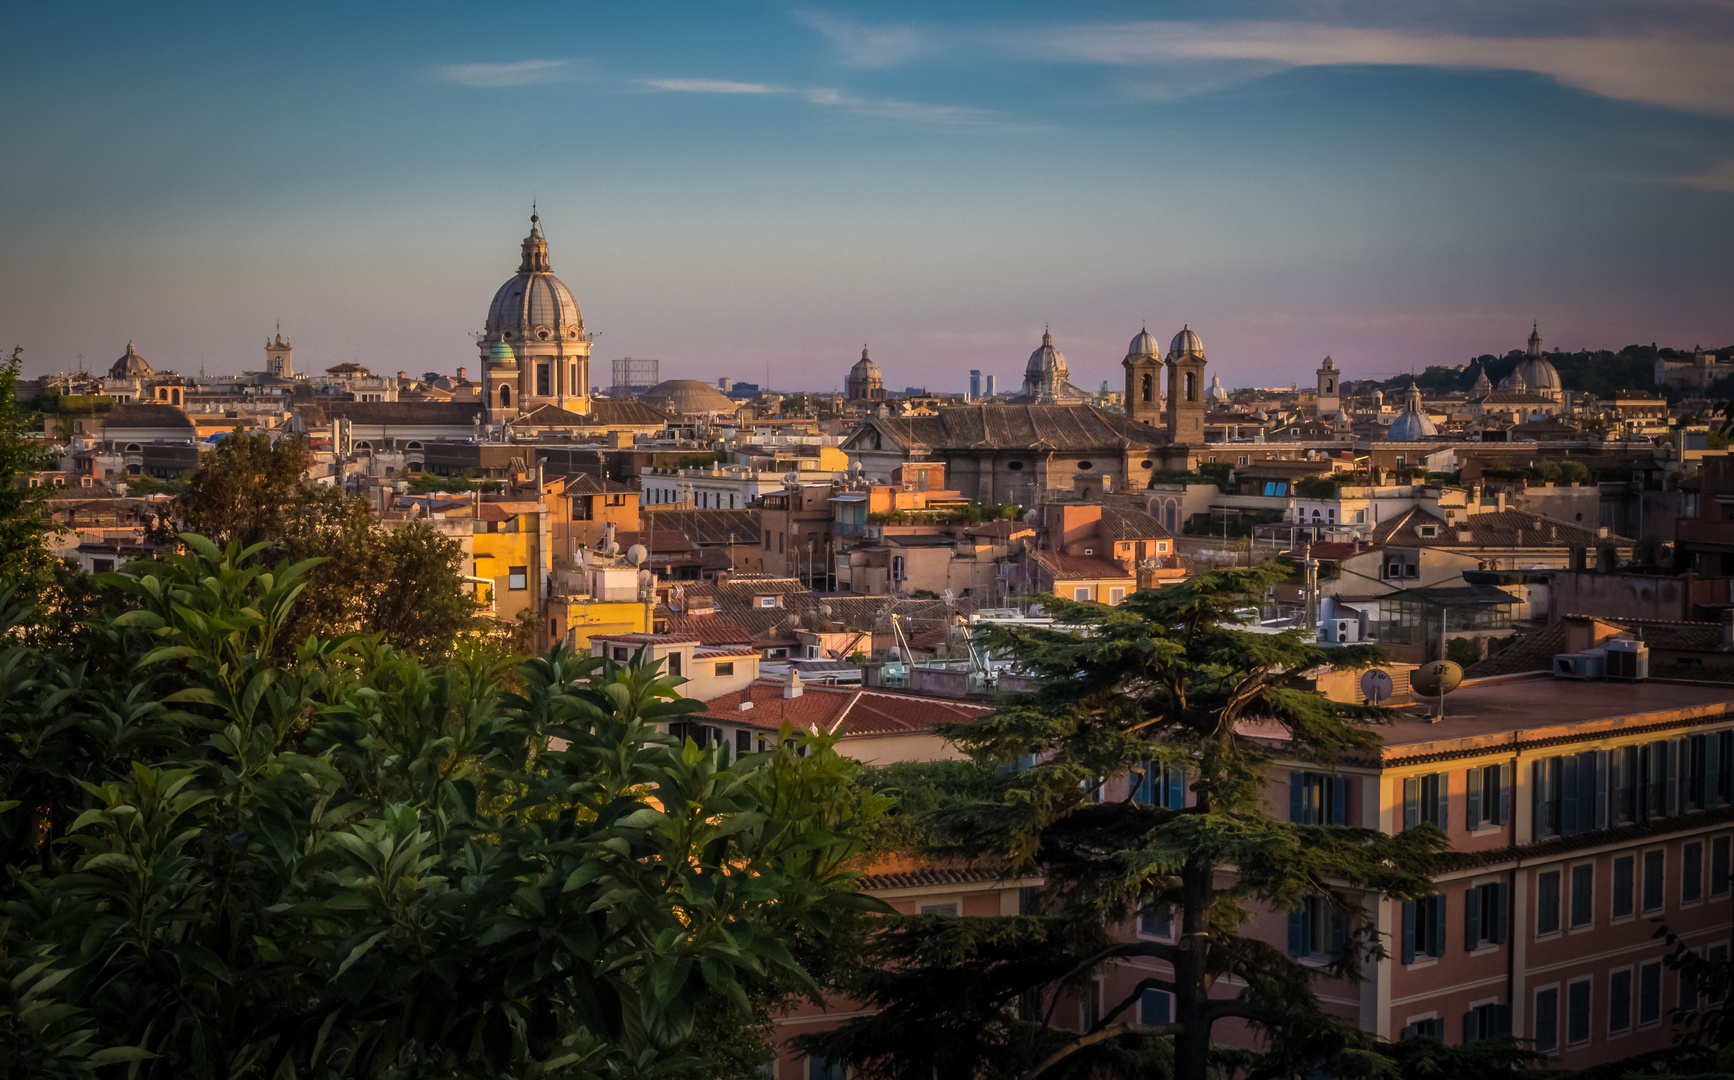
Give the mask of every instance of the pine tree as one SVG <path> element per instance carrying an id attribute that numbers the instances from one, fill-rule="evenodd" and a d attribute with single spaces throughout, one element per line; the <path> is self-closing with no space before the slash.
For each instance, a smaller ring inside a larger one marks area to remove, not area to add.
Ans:
<path id="1" fill-rule="evenodd" d="M 1238 612 L 1283 575 L 1267 568 L 1210 573 L 1178 586 L 1137 593 L 1119 607 L 1045 600 L 1062 629 L 996 628 L 986 643 L 1042 682 L 976 724 L 947 731 L 980 765 L 1005 774 L 996 798 L 961 798 L 928 818 L 929 854 L 1000 866 L 1007 874 L 1041 874 L 1047 882 L 1035 913 L 995 918 L 900 917 L 875 938 L 861 976 L 847 989 L 879 1011 L 807 1042 L 814 1053 L 848 1060 L 868 1076 L 921 1080 L 937 1075 L 1017 1078 L 1162 1075 L 1201 1080 L 1214 1060 L 1256 1075 L 1294 1075 L 1322 1067 L 1331 1075 L 1393 1074 L 1399 1061 L 1384 1044 L 1322 1008 L 1312 985 L 1319 976 L 1353 977 L 1384 948 L 1362 913 L 1363 898 L 1407 899 L 1433 893 L 1432 876 L 1453 861 L 1441 833 L 1429 827 L 1392 835 L 1342 824 L 1296 824 L 1266 809 L 1266 790 L 1274 760 L 1299 758 L 1327 773 L 1348 756 L 1377 752 L 1384 713 L 1292 686 L 1293 676 L 1316 668 L 1360 668 L 1383 658 L 1375 647 L 1320 648 L 1302 630 L 1272 635 L 1243 629 Z M 1255 915 L 1296 909 L 1307 902 L 1336 912 L 1342 946 L 1327 967 L 1311 967 L 1244 932 Z M 1087 1031 L 1058 1019 L 1057 1007 L 1111 968 L 1141 956 L 1170 963 L 1173 976 L 1143 980 L 1118 999 L 1105 1000 Z M 1159 769 L 1184 769 L 1194 805 L 1168 810 L 1131 797 L 1098 801 L 1108 778 L 1128 778 L 1130 789 Z M 1235 1017 L 1251 1025 L 1264 1042 L 1257 1054 L 1213 1046 L 1215 1025 Z M 1172 913 L 1177 943 L 1135 939 L 1117 932 L 1142 914 Z M 1144 1027 L 1129 1023 L 1146 988 L 1173 994 L 1171 1022 Z M 1482 1045 L 1476 1065 L 1521 1062 L 1524 1051 Z"/>

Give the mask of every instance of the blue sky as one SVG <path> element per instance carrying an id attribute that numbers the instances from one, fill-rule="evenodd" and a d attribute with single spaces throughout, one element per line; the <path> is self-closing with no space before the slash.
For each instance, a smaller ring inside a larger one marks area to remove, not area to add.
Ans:
<path id="1" fill-rule="evenodd" d="M 866 341 L 890 385 L 961 389 L 971 367 L 1014 383 L 1047 322 L 1081 386 L 1118 378 L 1118 361 L 1145 319 L 1161 340 L 1190 323 L 1227 385 L 1307 383 L 1326 353 L 1353 379 L 1518 348 L 1537 318 L 1551 347 L 1734 344 L 1734 7 L 1727 0 L 1545 3 L 1191 2 L 1164 4 L 918 4 L 8 5 L 1 14 L 0 341 L 25 345 L 28 372 L 110 363 L 131 339 L 154 365 L 189 372 L 257 368 L 263 339 L 280 319 L 304 368 L 357 359 L 381 371 L 470 368 L 489 297 L 515 268 L 532 198 L 539 203 L 555 269 L 574 290 L 596 337 L 596 382 L 619 355 L 661 358 L 665 377 L 769 379 L 775 387 L 835 388 Z"/>

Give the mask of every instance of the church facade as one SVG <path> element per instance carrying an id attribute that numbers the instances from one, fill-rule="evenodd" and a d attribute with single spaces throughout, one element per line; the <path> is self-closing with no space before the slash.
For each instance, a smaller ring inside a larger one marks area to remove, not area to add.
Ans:
<path id="1" fill-rule="evenodd" d="M 484 395 L 489 422 L 502 423 L 515 419 L 520 413 L 551 405 L 562 411 L 581 415 L 590 411 L 590 338 L 586 332 L 581 311 L 570 289 L 552 272 L 548 242 L 539 229 L 539 215 L 532 213 L 530 234 L 522 241 L 519 271 L 495 292 L 478 345 L 481 353 Z"/>

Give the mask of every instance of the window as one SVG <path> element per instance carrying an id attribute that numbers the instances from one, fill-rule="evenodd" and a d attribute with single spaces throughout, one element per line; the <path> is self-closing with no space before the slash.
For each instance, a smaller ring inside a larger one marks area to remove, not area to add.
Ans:
<path id="1" fill-rule="evenodd" d="M 1695 1011 L 1698 1006 L 1698 988 L 1695 977 L 1681 971 L 1679 978 L 1679 990 L 1678 1007 L 1680 1011 Z"/>
<path id="2" fill-rule="evenodd" d="M 1611 973 L 1609 988 L 1609 1019 L 1608 1028 L 1610 1032 L 1621 1032 L 1629 1030 L 1631 1026 L 1632 986 L 1632 972 L 1629 968 Z"/>
<path id="3" fill-rule="evenodd" d="M 1691 842 L 1683 846 L 1681 903 L 1692 903 L 1702 899 L 1703 891 L 1703 842 Z"/>
<path id="4" fill-rule="evenodd" d="M 715 665 L 714 675 L 717 677 L 729 677 L 734 675 L 734 662 L 720 662 Z"/>
<path id="5" fill-rule="evenodd" d="M 536 393 L 541 396 L 546 396 L 550 394 L 550 375 L 549 364 L 538 364 L 536 371 Z"/>
<path id="6" fill-rule="evenodd" d="M 1561 872 L 1557 870 L 1543 872 L 1538 876 L 1536 930 L 1538 935 L 1557 932 L 1560 928 Z"/>
<path id="7" fill-rule="evenodd" d="M 1624 856 L 1615 859 L 1613 867 L 1613 891 L 1611 907 L 1611 917 L 1615 919 L 1629 917 L 1634 914 L 1635 856 Z"/>
<path id="8" fill-rule="evenodd" d="M 98 558 L 92 560 L 92 566 L 93 572 L 98 573 L 109 572 L 114 570 L 115 560 L 111 559 Z"/>
<path id="9" fill-rule="evenodd" d="M 1144 911 L 1139 917 L 1138 932 L 1142 935 L 1165 938 L 1172 936 L 1172 924 L 1171 911 L 1167 906 Z"/>
<path id="10" fill-rule="evenodd" d="M 746 754 L 752 752 L 752 732 L 745 730 L 736 730 L 735 735 L 735 747 L 737 754 Z"/>
<path id="11" fill-rule="evenodd" d="M 1126 591 L 1124 587 L 1111 587 L 1109 590 L 1109 605 L 1116 605 L 1120 603 L 1124 600 Z"/>
<path id="12" fill-rule="evenodd" d="M 1418 956 L 1443 956 L 1445 951 L 1445 932 L 1447 908 L 1446 896 L 1437 895 L 1423 899 L 1403 902 L 1402 963 L 1413 963 Z"/>
<path id="13" fill-rule="evenodd" d="M 774 596 L 761 596 L 757 598 L 757 606 L 760 608 L 773 608 L 777 606 L 777 598 Z"/>
<path id="14" fill-rule="evenodd" d="M 1535 999 L 1534 1026 L 1533 1037 L 1536 1050 L 1544 1053 L 1556 1050 L 1558 1046 L 1558 1020 L 1559 992 L 1555 986 L 1537 992 Z"/>
<path id="15" fill-rule="evenodd" d="M 1088 587 L 1074 587 L 1074 601 L 1083 602 L 1087 602 L 1091 600 L 1091 589 Z"/>
<path id="16" fill-rule="evenodd" d="M 1712 897 L 1726 895 L 1730 888 L 1730 837 L 1722 836 L 1713 839 L 1711 843 L 1710 874 L 1709 891 Z"/>
<path id="17" fill-rule="evenodd" d="M 1575 835 L 1606 826 L 1608 754 L 1604 751 L 1592 751 L 1579 754 L 1537 760 L 1534 764 L 1534 834 L 1537 838 L 1555 835 Z"/>
<path id="18" fill-rule="evenodd" d="M 1468 774 L 1466 820 L 1467 828 L 1471 831 L 1490 826 L 1506 825 L 1510 817 L 1511 765 L 1499 764 L 1469 769 Z"/>
<path id="19" fill-rule="evenodd" d="M 1171 994 L 1154 988 L 1143 990 L 1140 997 L 1139 1014 L 1140 1024 L 1151 1026 L 1169 1023 L 1172 1015 Z"/>
<path id="20" fill-rule="evenodd" d="M 1707 953 L 1707 959 L 1713 967 L 1725 967 L 1728 959 L 1728 948 L 1726 944 L 1711 946 Z M 1708 999 L 1711 1004 L 1720 1004 L 1722 1000 L 1721 995 L 1714 993 L 1708 994 Z"/>
<path id="21" fill-rule="evenodd" d="M 1179 809 L 1184 807 L 1185 776 L 1183 769 L 1173 766 L 1164 766 L 1157 762 L 1144 762 L 1129 777 L 1133 802 L 1138 805 L 1157 806 L 1169 809 Z"/>
<path id="22" fill-rule="evenodd" d="M 1346 823 L 1347 784 L 1345 778 L 1310 772 L 1290 771 L 1290 822 L 1298 824 L 1328 824 L 1341 825 Z"/>
<path id="23" fill-rule="evenodd" d="M 771 539 L 772 535 L 770 530 L 766 530 L 764 540 L 763 549 L 768 552 L 771 548 Z"/>
<path id="24" fill-rule="evenodd" d="M 667 673 L 672 676 L 680 676 L 683 674 L 682 667 L 682 654 L 678 651 L 668 653 L 666 659 L 667 663 L 666 666 Z"/>
<path id="25" fill-rule="evenodd" d="M 925 905 L 920 906 L 920 914 L 950 917 L 957 917 L 959 912 L 957 902 Z"/>
<path id="26" fill-rule="evenodd" d="M 630 652 L 627 647 L 619 646 L 615 646 L 612 650 L 612 659 L 616 662 L 621 663 L 628 662 L 630 658 Z"/>
<path id="27" fill-rule="evenodd" d="M 1404 829 L 1416 828 L 1423 823 L 1430 823 L 1443 830 L 1447 829 L 1449 798 L 1449 773 L 1435 773 L 1403 778 L 1404 802 Z"/>
<path id="28" fill-rule="evenodd" d="M 1436 1017 L 1417 1021 L 1401 1028 L 1400 1039 L 1417 1038 L 1430 1038 L 1442 1042 L 1444 1038 L 1444 1019 Z"/>
<path id="29" fill-rule="evenodd" d="M 1684 805 L 1680 809 L 1710 809 L 1719 806 L 1727 799 L 1728 785 L 1726 775 L 1730 765 L 1730 752 L 1734 747 L 1734 732 L 1720 732 L 1707 735 L 1693 736 L 1681 742 L 1681 770 L 1684 774 L 1685 785 L 1682 794 Z"/>
<path id="30" fill-rule="evenodd" d="M 1575 1044 L 1586 1042 L 1590 1036 L 1591 987 L 1588 980 L 1571 983 L 1568 989 L 1567 1013 L 1567 1044 Z"/>
<path id="31" fill-rule="evenodd" d="M 1503 943 L 1505 939 L 1508 886 L 1503 883 L 1491 883 L 1467 889 L 1465 895 L 1465 950 L 1472 951 L 1485 945 Z"/>
<path id="32" fill-rule="evenodd" d="M 1661 991 L 1662 965 L 1659 961 L 1645 964 L 1640 968 L 1639 979 L 1639 1013 L 1638 1020 L 1640 1024 L 1656 1023 L 1661 1017 Z"/>
<path id="33" fill-rule="evenodd" d="M 1511 1035 L 1511 1006 L 1490 1003 L 1474 1007 L 1464 1014 L 1464 1043 L 1471 1043 L 1484 1039 L 1505 1037 Z"/>
<path id="34" fill-rule="evenodd" d="M 846 1080 L 846 1070 L 843 1062 L 810 1055 L 807 1059 L 808 1075 L 808 1080 Z"/>
<path id="35" fill-rule="evenodd" d="M 1664 883 L 1665 853 L 1661 850 L 1644 852 L 1643 881 L 1643 910 L 1647 912 L 1660 909 L 1664 902 Z"/>
<path id="36" fill-rule="evenodd" d="M 1289 954 L 1298 957 L 1323 957 L 1334 958 L 1341 954 L 1346 936 L 1347 920 L 1343 912 L 1334 908 L 1323 897 L 1310 897 L 1298 908 L 1289 912 Z"/>
<path id="37" fill-rule="evenodd" d="M 1593 894 L 1594 864 L 1583 864 L 1571 868 L 1571 891 L 1570 924 L 1573 929 L 1593 925 Z"/>
<path id="38" fill-rule="evenodd" d="M 512 590 L 527 590 L 527 566 L 522 566 L 509 567 L 508 576 L 508 587 Z"/>

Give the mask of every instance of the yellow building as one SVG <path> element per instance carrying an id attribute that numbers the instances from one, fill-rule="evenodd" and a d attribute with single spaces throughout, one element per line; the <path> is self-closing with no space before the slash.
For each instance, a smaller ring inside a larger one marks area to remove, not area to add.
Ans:
<path id="1" fill-rule="evenodd" d="M 545 511 L 541 499 L 513 499 L 484 499 L 476 508 L 472 537 L 472 573 L 476 579 L 477 599 L 485 604 L 491 597 L 494 617 L 506 623 L 516 622 L 527 611 L 536 620 L 538 650 L 561 632 L 543 616 L 552 555 L 548 541 Z"/>

